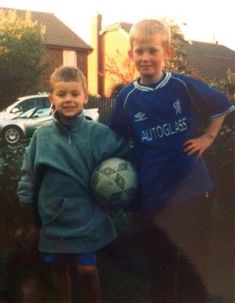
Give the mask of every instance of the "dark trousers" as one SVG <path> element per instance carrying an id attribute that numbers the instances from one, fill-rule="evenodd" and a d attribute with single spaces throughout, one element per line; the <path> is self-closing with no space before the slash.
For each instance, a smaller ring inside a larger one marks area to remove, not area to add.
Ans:
<path id="1" fill-rule="evenodd" d="M 204 286 L 190 259 L 185 254 L 184 250 L 178 246 L 178 242 L 171 235 L 166 227 L 171 224 L 171 210 L 164 210 L 162 211 L 156 211 L 146 214 L 141 213 L 133 215 L 133 222 L 137 228 L 136 239 L 137 249 L 141 249 L 147 259 L 149 267 L 151 303 L 155 303 L 200 303 L 205 302 L 207 294 Z M 173 227 L 168 228 L 176 234 L 182 232 L 181 228 L 177 231 L 178 225 L 173 223 Z M 173 213 L 179 211 L 180 213 L 183 205 L 174 208 Z M 196 203 L 205 203 L 201 200 L 199 201 L 186 202 L 193 205 Z M 183 219 L 186 212 L 179 215 Z M 190 204 L 186 205 L 190 210 Z"/>

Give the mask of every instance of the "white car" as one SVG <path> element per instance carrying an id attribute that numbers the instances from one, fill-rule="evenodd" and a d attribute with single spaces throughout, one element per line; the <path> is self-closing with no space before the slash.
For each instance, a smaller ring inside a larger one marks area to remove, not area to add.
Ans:
<path id="1" fill-rule="evenodd" d="M 11 119 L 23 113 L 28 111 L 29 109 L 34 108 L 43 109 L 50 108 L 50 102 L 46 93 L 42 93 L 44 94 L 31 95 L 18 98 L 15 102 L 0 112 L 0 119 Z"/>
<path id="2" fill-rule="evenodd" d="M 48 94 L 46 93 L 43 93 L 35 95 L 30 95 L 18 98 L 17 101 L 12 104 L 0 112 L 0 121 L 3 120 L 9 120 L 18 116 L 28 111 L 33 108 L 37 108 L 39 110 L 50 109 L 51 104 L 48 98 Z M 93 108 L 89 109 L 85 109 L 84 112 L 86 118 L 90 118 L 91 120 L 98 121 L 99 116 L 98 109 L 96 108 Z"/>
<path id="3" fill-rule="evenodd" d="M 34 107 L 27 111 L 10 118 L 6 118 L 0 119 L 0 138 L 4 143 L 9 144 L 15 144 L 25 139 L 30 139 L 36 129 L 41 125 L 52 119 L 52 111 L 50 107 L 46 108 L 40 108 Z M 91 120 L 98 121 L 99 115 L 98 108 L 93 108 L 89 109 L 84 109 L 84 114 L 86 118 Z"/>

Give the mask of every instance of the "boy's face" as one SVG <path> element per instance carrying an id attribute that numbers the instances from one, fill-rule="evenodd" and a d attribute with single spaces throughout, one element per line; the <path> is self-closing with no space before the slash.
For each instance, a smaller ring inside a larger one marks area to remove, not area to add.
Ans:
<path id="1" fill-rule="evenodd" d="M 161 77 L 165 61 L 165 60 L 169 58 L 172 52 L 172 47 L 164 47 L 161 35 L 154 34 L 150 39 L 139 41 L 133 41 L 132 48 L 129 52 L 129 56 L 134 62 L 137 69 L 140 74 L 141 82 L 143 84 L 149 84 L 154 82 L 160 79 Z"/>
<path id="2" fill-rule="evenodd" d="M 81 83 L 74 81 L 69 82 L 65 82 L 61 81 L 62 82 L 57 82 L 54 84 L 54 88 L 52 93 L 49 96 L 50 101 L 53 107 L 61 114 L 66 117 L 72 117 L 81 112 L 83 108 L 83 105 L 87 103 L 87 93 L 85 92 L 83 87 Z"/>

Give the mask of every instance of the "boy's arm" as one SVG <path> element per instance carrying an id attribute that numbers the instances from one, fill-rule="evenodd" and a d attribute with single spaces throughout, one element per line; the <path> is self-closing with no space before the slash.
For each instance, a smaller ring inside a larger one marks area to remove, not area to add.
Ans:
<path id="1" fill-rule="evenodd" d="M 211 121 L 208 128 L 207 129 L 204 133 L 204 134 L 199 137 L 192 139 L 186 141 L 184 145 L 184 151 L 189 155 L 194 154 L 192 153 L 197 153 L 198 157 L 202 155 L 206 149 L 208 149 L 213 142 L 216 137 L 225 118 L 225 114 L 221 116 L 212 120 Z"/>
<path id="2" fill-rule="evenodd" d="M 37 142 L 37 132 L 35 132 L 30 142 L 25 151 L 23 162 L 21 168 L 21 174 L 20 179 L 18 183 L 17 190 L 18 201 L 24 205 L 27 204 L 32 204 L 34 203 L 35 189 L 36 183 L 34 169 L 35 163 L 35 159 L 37 152 L 36 153 L 38 143 Z"/>
<path id="3" fill-rule="evenodd" d="M 34 184 L 34 179 L 33 170 L 31 166 L 31 163 L 29 153 L 26 151 L 24 159 L 21 170 L 21 177 L 18 183 L 17 191 L 17 195 L 20 203 L 27 204 L 33 204 L 34 190 L 35 185 Z"/>
<path id="4" fill-rule="evenodd" d="M 18 199 L 20 204 L 19 221 L 19 226 L 16 232 L 16 236 L 23 244 L 27 246 L 34 242 L 38 237 L 38 222 L 37 217 L 35 214 L 34 196 L 35 184 L 33 170 L 33 164 L 32 166 L 34 155 L 34 147 L 32 143 L 31 143 L 26 150 L 24 157 L 23 163 L 21 169 L 21 177 L 18 183 L 17 192 Z"/>
<path id="5" fill-rule="evenodd" d="M 108 125 L 113 131 L 122 136 L 126 138 L 129 138 L 130 136 L 130 132 L 129 128 L 130 128 L 128 123 L 126 113 L 125 115 L 123 101 L 124 98 L 119 94 L 116 98 L 114 106 L 111 113 Z"/>
<path id="6" fill-rule="evenodd" d="M 94 133 L 94 138 L 92 141 L 93 145 L 94 143 L 93 149 L 94 155 L 94 159 L 99 162 L 110 157 L 123 157 L 127 156 L 130 151 L 131 148 L 129 140 L 124 139 L 124 138 L 117 134 L 107 126 L 105 125 L 99 125 L 96 129 Z"/>

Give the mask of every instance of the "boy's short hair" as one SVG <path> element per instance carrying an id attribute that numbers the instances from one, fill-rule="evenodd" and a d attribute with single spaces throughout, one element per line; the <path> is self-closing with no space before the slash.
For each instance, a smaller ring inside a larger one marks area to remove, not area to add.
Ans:
<path id="1" fill-rule="evenodd" d="M 169 26 L 163 22 L 155 19 L 145 19 L 138 22 L 132 26 L 129 34 L 129 38 L 131 49 L 134 41 L 145 41 L 149 39 L 154 35 L 157 34 L 162 36 L 163 40 L 163 46 L 166 47 L 170 46 L 171 42 L 171 30 Z"/>
<path id="2" fill-rule="evenodd" d="M 68 66 L 62 66 L 58 68 L 52 73 L 52 74 L 49 81 L 50 89 L 50 91 L 54 91 L 53 90 L 56 82 L 64 81 L 62 82 L 69 82 L 73 81 L 81 83 L 85 92 L 87 92 L 87 82 L 85 77 L 81 70 L 79 68 Z"/>

